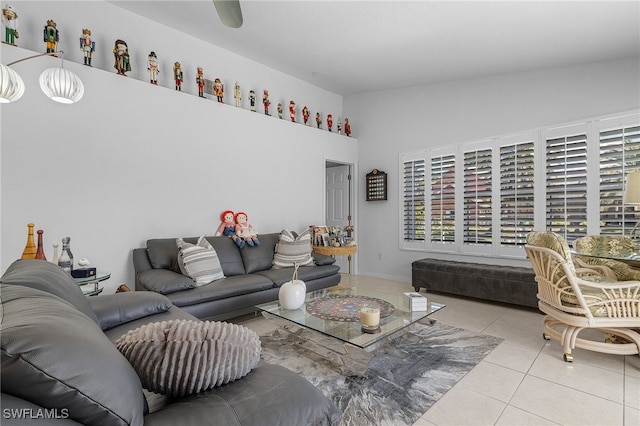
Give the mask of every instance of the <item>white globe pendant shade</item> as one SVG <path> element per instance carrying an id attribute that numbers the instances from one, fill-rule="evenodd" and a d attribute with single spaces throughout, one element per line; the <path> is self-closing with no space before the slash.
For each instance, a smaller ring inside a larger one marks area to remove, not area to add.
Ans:
<path id="1" fill-rule="evenodd" d="M 84 93 L 84 86 L 79 77 L 70 71 L 60 68 L 49 68 L 43 71 L 39 79 L 41 89 L 48 97 L 57 102 L 68 104 L 79 101 L 82 97 Z"/>
<path id="2" fill-rule="evenodd" d="M 0 64 L 0 103 L 9 103 L 18 100 L 23 95 L 25 88 L 24 83 L 19 75 L 13 70 L 7 66 Z"/>

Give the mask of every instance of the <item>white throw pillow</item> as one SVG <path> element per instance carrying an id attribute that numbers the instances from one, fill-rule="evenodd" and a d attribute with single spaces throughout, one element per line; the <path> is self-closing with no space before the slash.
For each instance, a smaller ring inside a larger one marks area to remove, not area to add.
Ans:
<path id="1" fill-rule="evenodd" d="M 295 237 L 294 233 L 288 230 L 283 230 L 280 235 L 278 243 L 275 250 L 273 264 L 274 268 L 280 268 L 293 267 L 296 263 L 300 266 L 313 266 L 314 262 L 311 254 L 312 250 L 311 243 L 311 235 L 308 229 Z"/>
<path id="2" fill-rule="evenodd" d="M 216 251 L 206 239 L 205 236 L 201 236 L 196 244 L 187 243 L 181 237 L 176 240 L 178 248 L 178 264 L 182 274 L 189 277 L 195 281 L 197 287 L 225 277 Z"/>

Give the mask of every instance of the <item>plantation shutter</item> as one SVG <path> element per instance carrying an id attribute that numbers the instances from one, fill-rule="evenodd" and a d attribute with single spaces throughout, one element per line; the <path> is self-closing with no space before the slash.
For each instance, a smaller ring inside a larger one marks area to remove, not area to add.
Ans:
<path id="1" fill-rule="evenodd" d="M 487 148 L 482 150 L 464 152 L 464 221 L 464 243 L 481 244 L 492 244 L 492 150 Z"/>
<path id="2" fill-rule="evenodd" d="M 580 237 L 587 235 L 587 145 L 586 134 L 581 133 L 568 136 L 557 137 L 546 140 L 546 227 L 548 231 L 556 232 L 570 242 Z"/>
<path id="3" fill-rule="evenodd" d="M 403 208 L 404 224 L 403 228 L 404 241 L 425 241 L 425 159 L 415 159 L 403 162 Z"/>
<path id="4" fill-rule="evenodd" d="M 500 146 L 500 244 L 512 246 L 525 244 L 526 234 L 534 230 L 534 141 Z"/>
<path id="5" fill-rule="evenodd" d="M 640 170 L 640 126 L 630 126 L 600 132 L 600 226 L 602 235 L 628 235 L 640 218 L 640 214 L 636 212 L 633 206 L 625 206 L 623 202 L 625 178 L 628 173 Z"/>
<path id="6" fill-rule="evenodd" d="M 455 238 L 455 155 L 449 155 L 431 157 L 430 191 L 431 189 L 431 242 L 439 242 L 454 243 Z"/>

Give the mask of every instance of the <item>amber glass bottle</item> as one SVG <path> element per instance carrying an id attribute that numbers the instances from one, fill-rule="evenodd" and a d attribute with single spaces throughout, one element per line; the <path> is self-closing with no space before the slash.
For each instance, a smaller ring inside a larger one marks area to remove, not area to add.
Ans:
<path id="1" fill-rule="evenodd" d="M 47 260 L 44 252 L 43 243 L 43 230 L 37 230 L 38 238 L 37 250 L 35 258 L 41 260 Z"/>
<path id="2" fill-rule="evenodd" d="M 24 250 L 21 257 L 23 259 L 33 259 L 36 257 L 37 249 L 34 239 L 34 224 L 29 222 L 28 227 L 28 233 L 27 242 Z"/>

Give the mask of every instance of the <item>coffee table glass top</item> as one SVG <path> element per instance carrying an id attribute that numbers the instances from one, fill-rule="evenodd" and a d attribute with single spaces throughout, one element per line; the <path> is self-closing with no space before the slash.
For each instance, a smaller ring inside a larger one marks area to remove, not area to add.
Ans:
<path id="1" fill-rule="evenodd" d="M 345 322 L 334 320 L 326 320 L 309 314 L 306 309 L 306 303 L 301 308 L 294 310 L 287 310 L 281 309 L 278 301 L 257 305 L 256 308 L 268 314 L 285 319 L 298 325 L 324 334 L 361 348 L 365 348 L 379 341 L 417 321 L 422 319 L 444 307 L 445 305 L 433 302 L 429 298 L 426 311 L 415 311 L 411 312 L 403 310 L 403 293 L 394 294 L 362 289 L 354 287 L 335 286 L 330 288 L 307 293 L 306 302 L 330 296 L 343 295 L 361 295 L 381 299 L 392 304 L 395 308 L 394 313 L 387 317 L 380 319 L 381 332 L 374 334 L 363 333 L 360 321 L 350 322 Z"/>

